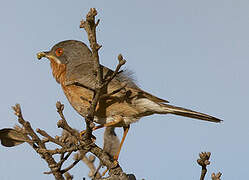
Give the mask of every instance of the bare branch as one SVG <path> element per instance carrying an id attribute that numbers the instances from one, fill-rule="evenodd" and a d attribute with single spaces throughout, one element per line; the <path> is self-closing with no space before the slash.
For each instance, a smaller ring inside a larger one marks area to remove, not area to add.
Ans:
<path id="1" fill-rule="evenodd" d="M 206 166 L 210 164 L 209 157 L 210 159 L 211 153 L 209 152 L 201 152 L 199 155 L 200 159 L 197 160 L 197 162 L 202 168 L 200 180 L 204 180 L 205 176 L 207 172 L 207 170 Z"/>
<path id="2" fill-rule="evenodd" d="M 216 173 L 218 174 L 212 173 L 211 177 L 212 179 L 213 180 L 220 180 L 222 173 L 220 172 Z"/>
<path id="3" fill-rule="evenodd" d="M 68 152 L 66 156 L 64 158 L 64 153 L 61 155 L 61 159 L 57 164 L 61 170 L 61 167 L 65 161 L 69 158 L 73 151 L 69 151 L 71 152 Z"/>
<path id="4" fill-rule="evenodd" d="M 37 132 L 46 138 L 47 138 L 47 140 L 61 146 L 62 147 L 64 147 L 64 144 L 57 139 L 53 138 L 45 132 L 45 131 L 38 128 L 37 130 L 36 128 L 36 132 Z"/>
<path id="5" fill-rule="evenodd" d="M 73 178 L 73 177 L 70 173 L 66 172 L 64 175 L 66 180 L 72 180 Z"/>
<path id="6" fill-rule="evenodd" d="M 124 89 L 127 85 L 126 83 L 125 85 L 124 85 L 120 88 L 116 90 L 113 91 L 113 92 L 106 94 L 101 95 L 100 99 L 101 98 L 102 99 L 107 99 L 112 98 L 112 96 Z"/>
<path id="7" fill-rule="evenodd" d="M 75 152 L 75 151 L 79 150 L 79 147 L 75 146 L 68 148 L 60 148 L 62 149 L 57 148 L 53 150 L 43 149 L 38 149 L 37 152 L 40 153 L 47 153 L 51 155 L 60 154 L 61 154 L 73 151 Z"/>
<path id="8" fill-rule="evenodd" d="M 64 116 L 63 112 L 64 108 L 64 104 L 60 104 L 62 103 L 59 101 L 57 101 L 56 105 L 57 111 L 62 119 L 57 122 L 57 126 L 60 128 L 62 128 L 68 132 L 73 136 L 75 136 L 78 140 L 80 139 L 80 135 L 79 132 L 70 127 L 67 122 Z"/>
<path id="9" fill-rule="evenodd" d="M 95 65 L 94 69 L 97 74 L 97 88 L 101 88 L 100 87 L 102 83 L 103 75 L 100 70 L 101 67 L 100 67 L 98 51 L 101 47 L 102 46 L 98 44 L 96 38 L 96 28 L 98 25 L 100 21 L 98 18 L 97 23 L 95 23 L 95 16 L 97 15 L 97 11 L 95 8 L 91 8 L 86 17 L 86 21 L 82 20 L 80 26 L 80 28 L 84 28 L 88 35 L 88 37 L 92 51 L 94 61 L 94 65 Z"/>
<path id="10" fill-rule="evenodd" d="M 81 160 L 77 160 L 75 161 L 71 164 L 71 165 L 66 168 L 62 170 L 61 171 L 62 174 L 68 171 L 73 168 L 76 164 L 79 164 L 77 163 Z"/>
<path id="11" fill-rule="evenodd" d="M 31 136 L 32 140 L 33 141 L 37 143 L 40 147 L 45 148 L 45 145 L 37 135 L 32 128 L 29 122 L 24 120 L 22 114 L 20 104 L 17 104 L 11 108 L 13 109 L 15 113 L 14 113 L 18 118 L 18 122 L 23 125 L 23 128 L 24 126 L 26 132 Z"/>
<path id="12" fill-rule="evenodd" d="M 120 53 L 118 57 L 119 63 L 116 68 L 114 72 L 111 77 L 106 80 L 105 81 L 103 85 L 101 86 L 103 87 L 107 86 L 116 75 L 118 74 L 121 67 L 122 66 L 126 63 L 126 61 Z"/>
<path id="13" fill-rule="evenodd" d="M 103 73 L 101 70 L 101 68 L 99 60 L 99 56 L 98 52 L 101 47 L 97 42 L 96 37 L 96 28 L 100 21 L 101 20 L 97 20 L 97 23 L 95 23 L 95 17 L 97 14 L 97 12 L 95 8 L 91 8 L 87 15 L 86 16 L 86 21 L 82 20 L 80 26 L 80 28 L 84 28 L 87 33 L 90 45 L 92 51 L 92 55 L 94 62 L 94 71 L 95 71 L 97 75 L 96 80 L 97 80 L 97 84 L 95 86 L 95 91 L 96 89 L 95 95 L 92 101 L 90 108 L 89 108 L 87 117 L 85 118 L 86 124 L 85 138 L 88 140 L 88 143 L 91 143 L 92 129 L 93 125 L 92 124 L 96 107 L 99 100 L 101 91 L 101 87 L 103 80 Z"/>

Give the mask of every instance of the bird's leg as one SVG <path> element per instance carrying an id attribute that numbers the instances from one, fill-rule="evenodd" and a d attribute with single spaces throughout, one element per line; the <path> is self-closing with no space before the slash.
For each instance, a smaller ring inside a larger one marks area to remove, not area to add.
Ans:
<path id="1" fill-rule="evenodd" d="M 112 127 L 114 127 L 120 123 L 122 123 L 123 119 L 123 117 L 121 116 L 115 116 L 114 121 L 106 123 L 102 125 L 95 126 L 92 130 L 94 131 L 101 128 L 106 127 L 114 126 Z M 130 127 L 130 125 L 123 127 L 124 131 L 122 139 L 117 152 L 115 156 L 113 157 L 114 161 L 115 164 L 119 163 L 118 162 L 119 155 L 123 144 Z M 103 177 L 108 170 L 107 168 L 103 173 L 102 175 Z M 85 131 L 85 130 L 80 133 L 80 136 L 84 135 Z"/>
<path id="2" fill-rule="evenodd" d="M 130 127 L 130 125 L 129 125 L 125 127 L 123 127 L 124 131 L 122 139 L 118 150 L 116 154 L 113 158 L 114 159 L 114 163 L 117 164 L 118 162 L 119 155 L 123 144 L 125 139 Z M 102 174 L 102 177 L 105 175 L 108 170 L 107 168 Z"/>
<path id="3" fill-rule="evenodd" d="M 114 160 L 117 161 L 121 150 L 123 144 L 125 139 L 130 127 L 130 125 L 129 125 L 125 127 L 123 127 L 124 131 L 122 139 L 118 150 L 115 156 L 114 155 Z"/>
<path id="4" fill-rule="evenodd" d="M 101 176 L 103 177 L 106 173 L 108 170 L 107 168 L 102 174 Z"/>

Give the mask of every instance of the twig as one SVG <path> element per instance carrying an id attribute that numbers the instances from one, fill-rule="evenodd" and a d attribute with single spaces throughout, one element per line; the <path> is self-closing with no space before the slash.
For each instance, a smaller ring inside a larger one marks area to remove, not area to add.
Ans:
<path id="1" fill-rule="evenodd" d="M 45 132 L 45 131 L 38 128 L 37 130 L 36 128 L 36 132 L 37 132 L 43 136 L 47 138 L 47 140 L 61 146 L 62 147 L 66 146 L 61 142 L 58 140 L 54 138 L 53 138 Z"/>
<path id="2" fill-rule="evenodd" d="M 197 160 L 197 162 L 202 168 L 200 179 L 200 180 L 204 180 L 205 176 L 207 172 L 207 170 L 206 166 L 210 164 L 209 157 L 210 159 L 211 153 L 209 152 L 201 152 L 199 155 L 200 159 Z"/>
<path id="3" fill-rule="evenodd" d="M 74 167 L 80 160 L 75 160 L 77 161 L 74 161 L 71 165 L 66 168 L 62 170 L 61 171 L 62 174 L 68 171 Z"/>
<path id="4" fill-rule="evenodd" d="M 119 92 L 127 86 L 127 84 L 124 85 L 120 88 L 111 92 L 111 93 L 101 95 L 101 97 L 99 98 L 104 99 L 108 99 L 113 97 L 111 96 Z"/>
<path id="5" fill-rule="evenodd" d="M 92 51 L 94 63 L 94 69 L 97 74 L 97 87 L 100 88 L 103 78 L 103 73 L 99 70 L 101 69 L 99 61 L 99 57 L 98 52 L 101 47 L 102 46 L 98 44 L 96 38 L 96 28 L 98 25 L 100 21 L 99 18 L 95 24 L 95 16 L 97 15 L 97 11 L 95 8 L 91 8 L 86 17 L 86 21 L 82 20 L 80 24 L 80 28 L 84 28 L 88 35 L 88 37 Z"/>
<path id="6" fill-rule="evenodd" d="M 212 173 L 211 177 L 212 179 L 213 180 L 220 180 L 220 178 L 222 174 L 221 172 L 216 173 L 218 174 Z"/>
<path id="7" fill-rule="evenodd" d="M 94 62 L 94 71 L 96 72 L 97 76 L 96 78 L 97 82 L 95 86 L 95 96 L 94 96 L 87 115 L 85 119 L 86 124 L 86 128 L 85 137 L 89 144 L 90 142 L 91 144 L 92 128 L 94 127 L 93 122 L 94 114 L 97 104 L 99 100 L 101 91 L 101 87 L 103 80 L 103 72 L 101 71 L 101 67 L 100 65 L 98 52 L 101 47 L 97 42 L 96 37 L 96 28 L 98 25 L 100 20 L 97 20 L 96 24 L 95 22 L 95 17 L 97 14 L 97 12 L 95 8 L 91 8 L 86 17 L 86 21 L 82 20 L 80 24 L 80 28 L 84 28 L 87 33 L 90 44 L 91 49 L 92 51 L 92 55 Z"/>
<path id="8" fill-rule="evenodd" d="M 110 78 L 106 79 L 104 83 L 102 84 L 102 88 L 108 85 L 114 77 L 118 74 L 119 74 L 119 71 L 122 66 L 126 63 L 126 61 L 120 53 L 118 57 L 119 63 L 116 68 L 114 72 L 111 76 Z"/>
<path id="9" fill-rule="evenodd" d="M 73 178 L 73 177 L 70 173 L 66 172 L 64 175 L 66 180 L 72 180 Z"/>
<path id="10" fill-rule="evenodd" d="M 72 168 L 70 165 L 69 167 L 71 167 L 71 168 L 68 168 L 67 170 L 67 168 L 63 170 L 60 170 L 63 163 L 67 160 L 70 155 L 71 155 L 72 151 L 70 153 L 69 151 L 65 158 L 61 158 L 61 160 L 57 163 L 56 167 L 54 167 L 53 171 L 45 172 L 43 173 L 46 174 L 52 174 L 55 170 L 60 172 L 62 174 L 66 173 L 68 171 Z M 75 166 L 77 163 L 74 165 Z"/>
<path id="11" fill-rule="evenodd" d="M 58 127 L 63 129 L 69 132 L 70 134 L 78 139 L 79 139 L 79 132 L 75 131 L 74 129 L 70 127 L 65 119 L 62 119 L 58 121 L 57 124 Z"/>
<path id="12" fill-rule="evenodd" d="M 66 156 L 64 158 L 64 153 L 62 154 L 61 159 L 57 164 L 59 167 L 60 168 L 61 168 L 64 162 L 69 158 L 73 151 L 69 151 L 71 152 L 68 152 Z"/>
<path id="13" fill-rule="evenodd" d="M 62 149 L 57 148 L 53 150 L 43 149 L 39 149 L 37 150 L 39 154 L 40 153 L 49 153 L 50 155 L 61 154 L 73 151 L 76 152 L 74 151 L 80 150 L 80 148 L 76 146 L 72 146 L 74 147 L 66 148 L 60 148 Z"/>
<path id="14" fill-rule="evenodd" d="M 23 128 L 24 126 L 26 132 L 31 136 L 32 140 L 33 141 L 37 143 L 40 147 L 45 148 L 45 144 L 44 143 L 43 144 L 41 140 L 36 134 L 32 128 L 29 122 L 24 120 L 22 114 L 20 104 L 17 104 L 11 108 L 15 111 L 15 114 L 18 118 L 18 122 L 23 125 Z"/>
<path id="15" fill-rule="evenodd" d="M 62 119 L 57 122 L 57 126 L 60 128 L 62 128 L 68 132 L 73 136 L 77 138 L 79 140 L 80 140 L 79 136 L 80 136 L 78 131 L 75 130 L 69 126 L 65 118 L 63 113 L 64 107 L 63 103 L 62 105 L 60 101 L 57 101 L 56 105 L 57 111 Z"/>

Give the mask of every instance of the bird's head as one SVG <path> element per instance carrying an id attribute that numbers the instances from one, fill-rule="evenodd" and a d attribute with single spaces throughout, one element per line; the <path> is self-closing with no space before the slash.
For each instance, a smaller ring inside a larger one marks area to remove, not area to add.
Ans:
<path id="1" fill-rule="evenodd" d="M 50 51 L 45 51 L 37 53 L 37 57 L 39 60 L 43 58 L 44 57 L 50 60 L 50 62 L 52 70 L 53 75 L 59 84 L 61 82 L 60 79 L 62 74 L 67 71 L 67 72 L 71 71 L 76 67 L 81 64 L 91 64 L 93 63 L 92 58 L 92 54 L 88 47 L 82 42 L 74 40 L 67 40 L 58 43 L 52 47 Z"/>
<path id="2" fill-rule="evenodd" d="M 78 64 L 85 63 L 89 61 L 91 61 L 91 52 L 87 46 L 82 42 L 74 40 L 67 40 L 58 43 L 52 47 L 50 51 L 45 51 L 37 53 L 37 57 L 39 60 L 44 57 L 50 60 L 51 61 L 53 61 L 58 64 Z"/>

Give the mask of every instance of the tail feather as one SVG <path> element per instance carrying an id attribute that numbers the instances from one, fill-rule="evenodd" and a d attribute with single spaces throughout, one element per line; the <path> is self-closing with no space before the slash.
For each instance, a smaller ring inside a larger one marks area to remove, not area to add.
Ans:
<path id="1" fill-rule="evenodd" d="M 180 107 L 178 107 L 166 104 L 161 104 L 162 108 L 163 106 L 164 111 L 160 113 L 168 113 L 182 116 L 198 119 L 207 121 L 214 122 L 218 123 L 222 121 L 222 120 L 219 119 L 209 115 L 202 113 L 187 109 Z"/>

